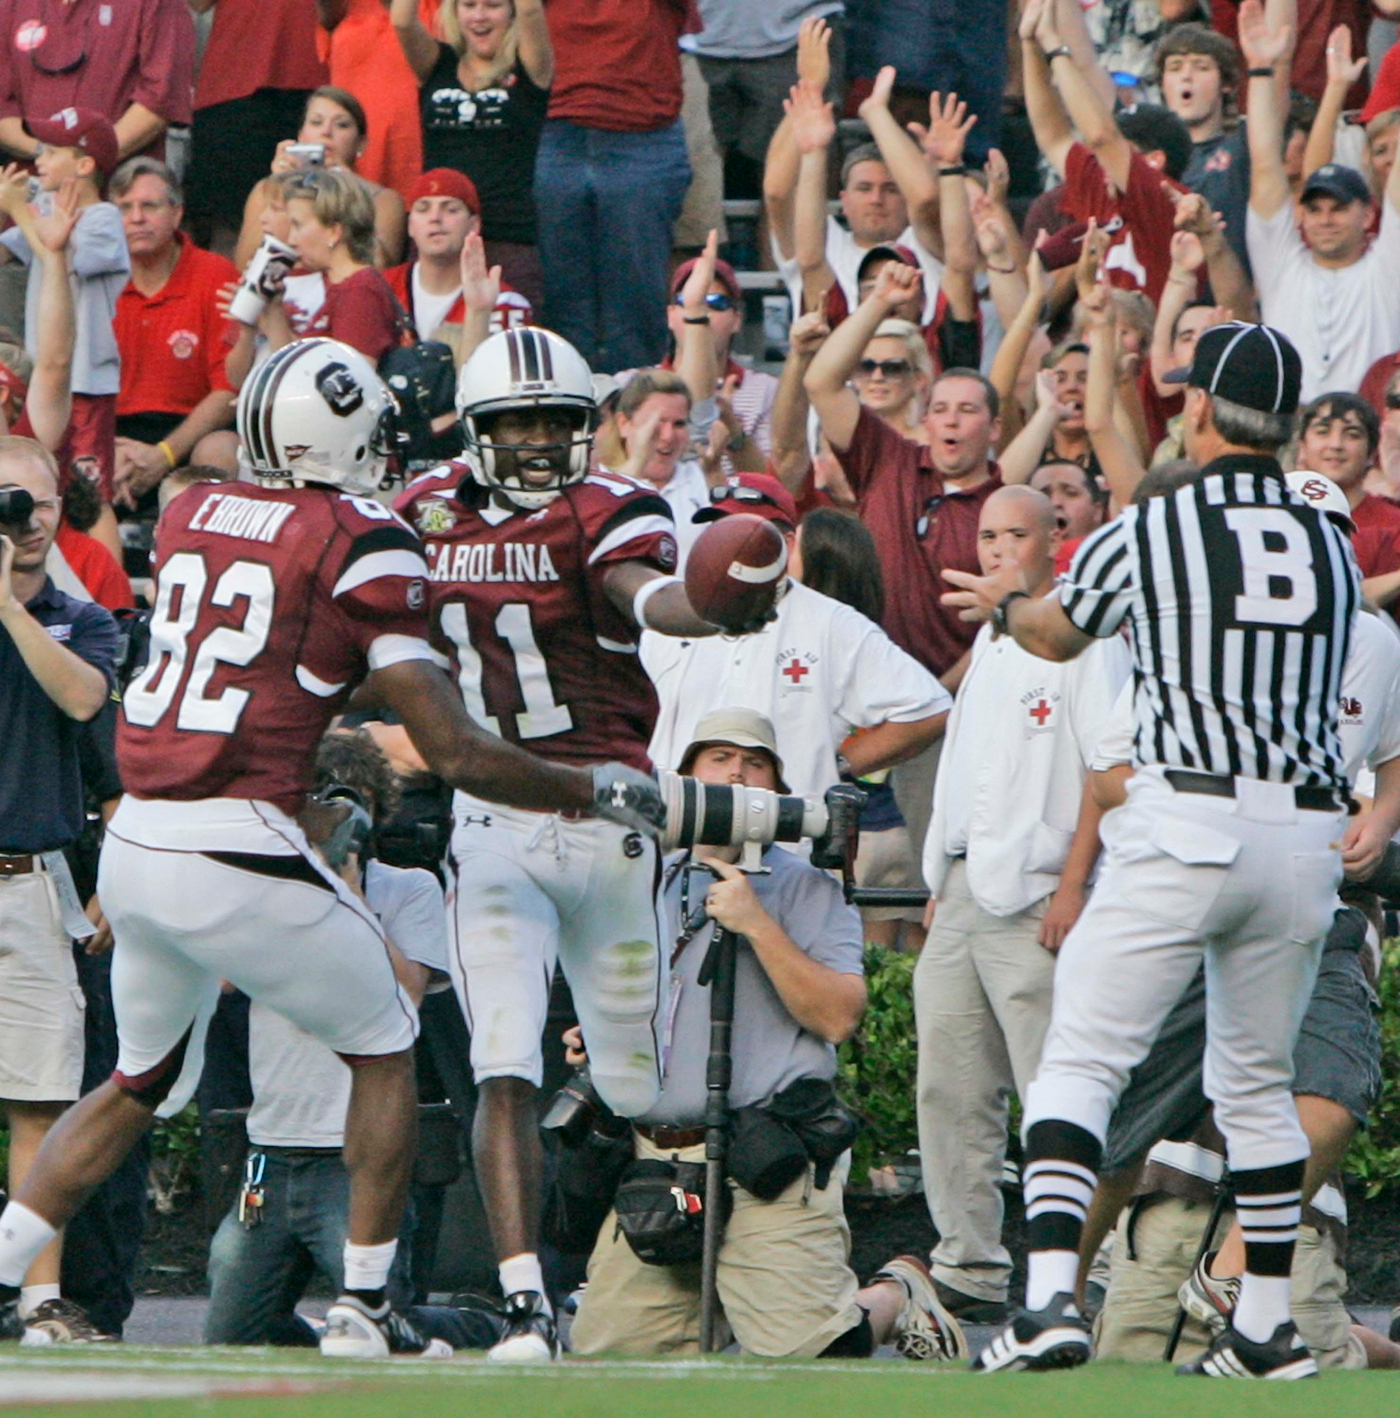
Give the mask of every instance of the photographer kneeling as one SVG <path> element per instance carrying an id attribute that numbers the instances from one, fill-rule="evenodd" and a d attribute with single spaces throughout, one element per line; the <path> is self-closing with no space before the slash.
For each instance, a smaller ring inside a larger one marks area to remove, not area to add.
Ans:
<path id="1" fill-rule="evenodd" d="M 697 979 L 717 923 L 739 936 L 731 1056 L 728 1220 L 718 1255 L 717 1292 L 729 1330 L 745 1352 L 766 1357 L 866 1356 L 880 1343 L 898 1338 L 910 1357 L 956 1358 L 965 1352 L 961 1331 L 938 1303 L 926 1269 L 915 1259 L 899 1257 L 862 1290 L 849 1266 L 850 1236 L 841 1201 L 846 1156 L 782 1158 L 784 1136 L 796 1148 L 805 1120 L 831 1119 L 838 1149 L 850 1146 L 854 1124 L 842 1135 L 843 1114 L 829 1086 L 836 1073 L 836 1045 L 853 1034 L 865 1007 L 861 922 L 833 879 L 790 851 L 769 844 L 762 856 L 763 871 L 749 876 L 737 868 L 738 847 L 697 847 L 667 859 L 664 878 L 665 938 L 674 941 L 662 1092 L 655 1105 L 633 1123 L 634 1157 L 594 1247 L 570 1342 L 574 1353 L 648 1355 L 696 1351 L 699 1336 L 700 1268 L 698 1259 L 668 1265 L 642 1261 L 617 1218 L 638 1196 L 646 1161 L 675 1162 L 675 1176 L 660 1179 L 658 1215 L 664 1220 L 667 1195 L 685 1198 L 693 1212 L 704 1161 L 711 990 Z M 751 710 L 724 708 L 701 719 L 680 769 L 701 782 L 786 792 L 772 724 Z M 571 1062 L 582 1062 L 578 1031 L 570 1031 Z M 780 1113 L 795 1125 L 772 1134 L 771 1118 Z M 689 927 L 702 900 L 704 923 L 692 932 Z"/>

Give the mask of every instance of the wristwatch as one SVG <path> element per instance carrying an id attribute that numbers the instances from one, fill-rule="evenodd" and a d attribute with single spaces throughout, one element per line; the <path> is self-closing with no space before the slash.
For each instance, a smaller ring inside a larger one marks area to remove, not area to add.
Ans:
<path id="1" fill-rule="evenodd" d="M 994 609 L 991 616 L 991 622 L 995 636 L 1011 634 L 1008 620 L 1009 605 L 1017 599 L 1029 599 L 1029 595 L 1025 590 L 1011 590 L 997 605 Z"/>

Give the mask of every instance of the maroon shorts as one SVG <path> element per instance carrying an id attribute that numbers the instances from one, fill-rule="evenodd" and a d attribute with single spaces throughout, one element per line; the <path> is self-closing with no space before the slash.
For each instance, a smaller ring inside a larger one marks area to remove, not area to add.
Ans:
<path id="1" fill-rule="evenodd" d="M 72 397 L 72 409 L 66 445 L 69 458 L 67 471 L 80 474 L 97 483 L 104 503 L 111 504 L 114 491 L 114 445 L 116 434 L 116 395 L 85 395 L 75 393 Z"/>

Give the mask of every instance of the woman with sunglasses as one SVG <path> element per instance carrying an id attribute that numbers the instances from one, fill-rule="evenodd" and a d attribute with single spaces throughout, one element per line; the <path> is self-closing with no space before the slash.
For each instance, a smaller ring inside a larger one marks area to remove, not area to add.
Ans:
<path id="1" fill-rule="evenodd" d="M 863 406 L 905 438 L 924 444 L 929 440 L 922 420 L 933 375 L 932 364 L 922 332 L 916 324 L 902 319 L 887 319 L 879 325 L 852 373 L 852 384 Z"/>

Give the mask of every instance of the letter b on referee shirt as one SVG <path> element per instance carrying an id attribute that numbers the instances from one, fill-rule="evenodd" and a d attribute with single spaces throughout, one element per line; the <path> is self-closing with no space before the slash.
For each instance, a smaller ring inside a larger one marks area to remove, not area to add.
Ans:
<path id="1" fill-rule="evenodd" d="M 1235 598 L 1235 617 L 1238 622 L 1299 627 L 1306 623 L 1318 609 L 1318 592 L 1312 544 L 1307 531 L 1290 511 L 1279 507 L 1238 507 L 1225 510 L 1223 519 L 1235 538 L 1239 550 L 1242 590 Z"/>

